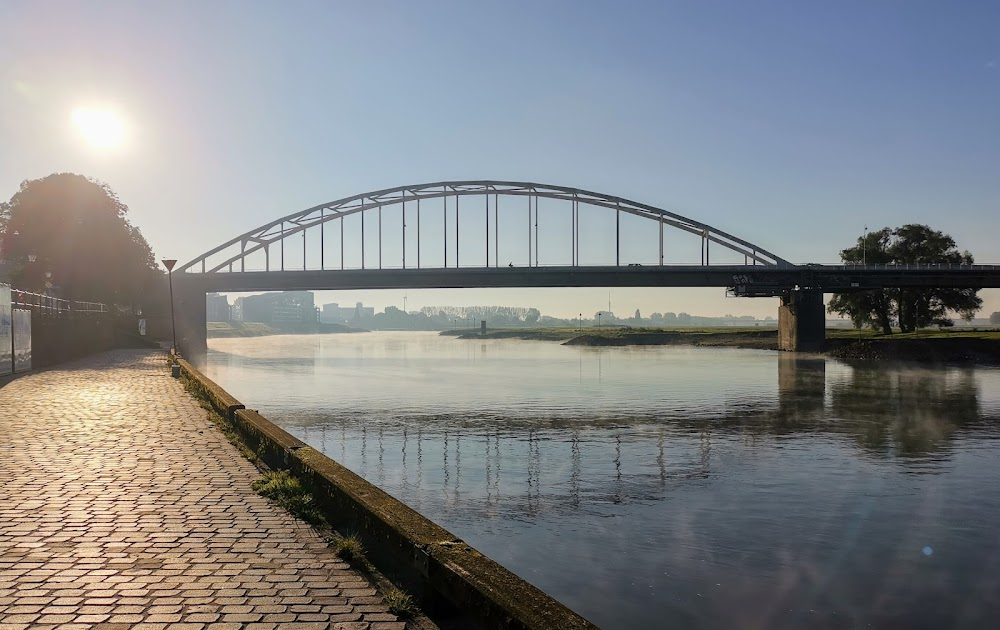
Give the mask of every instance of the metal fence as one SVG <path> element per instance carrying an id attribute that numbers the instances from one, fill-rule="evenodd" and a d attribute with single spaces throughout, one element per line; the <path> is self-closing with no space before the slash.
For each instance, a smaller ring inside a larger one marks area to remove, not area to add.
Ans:
<path id="1" fill-rule="evenodd" d="M 79 315 L 98 315 L 104 313 L 109 313 L 111 309 L 103 303 L 62 299 L 47 295 L 15 289 L 11 289 L 11 303 L 14 308 L 28 309 L 43 317 L 73 317 Z"/>

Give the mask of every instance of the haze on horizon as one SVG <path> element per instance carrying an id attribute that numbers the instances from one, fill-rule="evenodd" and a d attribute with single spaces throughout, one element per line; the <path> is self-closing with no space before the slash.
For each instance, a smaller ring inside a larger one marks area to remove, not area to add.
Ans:
<path id="1" fill-rule="evenodd" d="M 922 222 L 950 234 L 981 263 L 1000 263 L 996 218 L 1000 209 L 1000 5 L 993 3 L 722 3 L 636 2 L 624 6 L 567 2 L 482 4 L 434 1 L 424 3 L 302 2 L 290 7 L 264 2 L 225 3 L 14 0 L 0 6 L 0 196 L 9 199 L 21 181 L 68 170 L 106 181 L 131 208 L 131 216 L 159 257 L 187 260 L 247 230 L 285 214 L 348 195 L 399 185 L 453 179 L 507 179 L 573 186 L 618 195 L 686 215 L 763 246 L 792 262 L 831 262 L 867 228 Z M 501 304 L 538 307 L 545 314 L 566 317 L 607 308 L 605 289 L 410 291 L 408 305 Z M 776 299 L 727 299 L 721 289 L 615 289 L 611 304 L 616 312 L 776 315 Z M 328 292 L 316 301 L 401 306 L 403 292 Z M 982 317 L 1000 309 L 1000 291 L 984 291 Z"/>

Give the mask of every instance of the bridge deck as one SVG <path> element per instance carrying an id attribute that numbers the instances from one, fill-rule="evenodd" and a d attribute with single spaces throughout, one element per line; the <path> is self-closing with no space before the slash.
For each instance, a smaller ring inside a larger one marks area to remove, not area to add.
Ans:
<path id="1" fill-rule="evenodd" d="M 153 628 L 181 622 L 188 628 L 241 628 L 253 623 L 301 628 L 348 628 L 400 630 L 404 627 L 387 609 L 370 584 L 331 552 L 313 530 L 254 493 L 249 484 L 259 474 L 209 422 L 205 413 L 168 374 L 161 353 L 117 350 L 46 372 L 25 376 L 0 388 L 0 628 L 130 626 L 143 622 Z"/>
<path id="2" fill-rule="evenodd" d="M 771 267 L 747 265 L 711 265 L 651 266 L 628 265 L 624 266 L 534 267 L 480 267 L 405 269 L 375 269 L 259 271 L 173 274 L 178 286 L 188 286 L 203 291 L 316 290 L 359 289 L 533 287 L 713 287 L 754 286 L 790 288 L 797 286 L 816 288 L 828 293 L 889 287 L 961 287 L 1000 288 L 1000 266 L 990 265 L 955 266 L 941 265 L 856 265 L 817 265 L 790 267 Z"/>

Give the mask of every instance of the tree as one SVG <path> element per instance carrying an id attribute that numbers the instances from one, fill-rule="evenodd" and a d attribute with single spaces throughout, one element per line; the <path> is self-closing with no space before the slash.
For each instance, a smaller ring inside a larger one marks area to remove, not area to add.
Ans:
<path id="1" fill-rule="evenodd" d="M 160 275 L 152 251 L 138 228 L 130 224 L 127 218 L 128 209 L 108 185 L 76 174 L 58 173 L 40 179 L 23 181 L 19 190 L 8 202 L 0 204 L 0 255 L 11 264 L 11 281 L 19 288 L 30 291 L 43 291 L 51 285 L 58 288 L 58 295 L 71 299 L 95 301 L 124 305 L 138 301 L 147 287 L 155 287 Z"/>
<path id="2" fill-rule="evenodd" d="M 1000 312 L 993 312 L 990 316 L 990 324 L 993 325 L 1000 325 Z"/>
<path id="3" fill-rule="evenodd" d="M 955 313 L 969 321 L 981 307 L 983 301 L 978 296 L 979 289 L 937 288 L 899 288 L 835 294 L 828 305 L 829 312 L 848 316 L 857 327 L 869 326 L 890 335 L 894 321 L 904 333 L 932 325 L 947 326 L 953 322 L 948 313 Z M 852 263 L 882 264 L 935 263 L 968 265 L 973 263 L 973 257 L 968 251 L 960 252 L 952 238 L 925 225 L 907 224 L 895 229 L 885 228 L 858 238 L 856 246 L 840 251 L 842 261 Z"/>

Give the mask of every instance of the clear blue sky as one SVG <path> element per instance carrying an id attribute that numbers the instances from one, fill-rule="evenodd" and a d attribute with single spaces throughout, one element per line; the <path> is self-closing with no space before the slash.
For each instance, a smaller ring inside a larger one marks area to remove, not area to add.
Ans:
<path id="1" fill-rule="evenodd" d="M 106 181 L 117 191 L 158 256 L 187 260 L 244 231 L 298 209 L 367 190 L 442 179 L 485 178 L 536 181 L 588 188 L 667 208 L 755 242 L 794 262 L 832 262 L 864 229 L 919 221 L 949 233 L 981 262 L 1000 262 L 1000 3 L 994 1 L 724 2 L 61 2 L 6 0 L 0 7 L 0 198 L 12 196 L 21 180 L 60 171 L 78 172 Z M 410 292 L 409 305 L 488 303 L 534 306 L 549 314 L 593 313 L 608 302 L 605 290 Z M 617 290 L 615 311 L 775 314 L 775 300 L 725 300 L 720 289 L 692 290 Z M 123 145 L 101 150 L 87 144 L 70 124 L 71 112 L 80 107 L 113 107 L 125 121 Z M 368 292 L 324 296 L 322 301 L 401 304 L 401 295 Z M 986 313 L 1000 309 L 998 294 L 986 291 Z"/>

